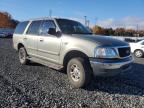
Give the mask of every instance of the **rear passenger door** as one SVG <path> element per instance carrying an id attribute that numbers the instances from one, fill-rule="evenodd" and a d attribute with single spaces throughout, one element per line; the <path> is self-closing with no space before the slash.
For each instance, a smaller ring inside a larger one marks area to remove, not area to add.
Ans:
<path id="1" fill-rule="evenodd" d="M 25 41 L 26 45 L 27 53 L 32 56 L 37 56 L 37 42 L 39 34 L 39 28 L 41 24 L 41 23 L 40 19 L 39 21 L 32 21 L 29 27 L 28 28 L 28 29 L 25 36 Z"/>
<path id="2" fill-rule="evenodd" d="M 44 20 L 41 25 L 40 30 L 40 36 L 38 38 L 38 54 L 40 58 L 50 61 L 50 62 L 59 63 L 59 59 L 61 44 L 61 38 L 53 35 L 48 34 L 49 28 L 55 28 L 56 30 L 56 26 L 53 20 Z"/>

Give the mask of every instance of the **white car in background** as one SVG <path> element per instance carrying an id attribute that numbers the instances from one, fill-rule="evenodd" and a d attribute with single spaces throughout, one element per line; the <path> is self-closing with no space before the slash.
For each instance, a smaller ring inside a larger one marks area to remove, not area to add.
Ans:
<path id="1" fill-rule="evenodd" d="M 144 40 L 141 40 L 141 41 L 134 43 L 129 43 L 131 48 L 131 52 L 134 53 L 135 56 L 141 58 L 139 57 L 143 57 L 144 55 Z"/>

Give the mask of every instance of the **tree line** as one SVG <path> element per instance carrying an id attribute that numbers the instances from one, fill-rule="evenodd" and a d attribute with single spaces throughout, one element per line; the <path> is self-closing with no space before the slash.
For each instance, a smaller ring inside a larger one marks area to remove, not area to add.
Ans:
<path id="1" fill-rule="evenodd" d="M 15 28 L 18 23 L 18 21 L 13 19 L 11 15 L 9 13 L 5 12 L 0 12 L 0 28 Z"/>
<path id="2" fill-rule="evenodd" d="M 97 25 L 95 25 L 95 26 L 91 28 L 92 32 L 97 35 L 101 35 L 114 36 L 135 36 L 140 37 L 144 36 L 144 30 L 138 30 L 140 31 L 132 29 L 118 28 L 114 29 L 110 28 L 103 28 Z"/>

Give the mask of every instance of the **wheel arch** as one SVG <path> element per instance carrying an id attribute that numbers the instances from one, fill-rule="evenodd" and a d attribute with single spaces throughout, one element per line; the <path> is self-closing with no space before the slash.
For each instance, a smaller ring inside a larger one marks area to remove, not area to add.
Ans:
<path id="1" fill-rule="evenodd" d="M 72 50 L 68 52 L 67 52 L 64 57 L 63 62 L 63 66 L 66 67 L 70 59 L 74 58 L 75 57 L 80 57 L 84 58 L 87 62 L 89 62 L 89 58 L 86 54 L 81 51 L 76 50 Z"/>
<path id="2" fill-rule="evenodd" d="M 18 43 L 17 47 L 18 51 L 21 47 L 25 47 L 24 48 L 26 47 L 21 43 Z"/>
<path id="3" fill-rule="evenodd" d="M 135 51 L 139 50 L 143 52 L 144 54 L 144 51 L 141 49 L 135 49 L 134 52 L 135 54 Z"/>

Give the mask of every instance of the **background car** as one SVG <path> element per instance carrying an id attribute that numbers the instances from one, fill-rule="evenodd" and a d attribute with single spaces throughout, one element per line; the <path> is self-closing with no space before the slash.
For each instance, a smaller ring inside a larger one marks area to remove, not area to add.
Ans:
<path id="1" fill-rule="evenodd" d="M 144 40 L 141 40 L 141 41 L 134 43 L 129 43 L 131 48 L 131 52 L 134 53 L 135 56 L 141 58 L 139 57 L 143 57 L 144 55 Z"/>
<path id="2" fill-rule="evenodd" d="M 1 39 L 3 37 L 5 37 L 5 35 L 2 31 L 0 34 Z"/>
<path id="3" fill-rule="evenodd" d="M 0 34 L 0 38 L 12 38 L 13 34 L 12 32 L 1 32 Z"/>

